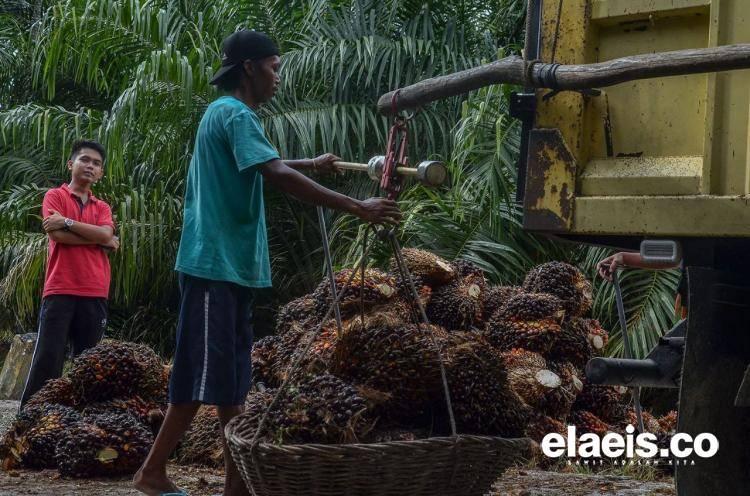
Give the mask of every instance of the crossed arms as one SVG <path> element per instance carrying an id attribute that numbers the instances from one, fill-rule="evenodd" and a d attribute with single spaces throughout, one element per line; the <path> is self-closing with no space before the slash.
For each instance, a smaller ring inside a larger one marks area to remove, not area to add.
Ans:
<path id="1" fill-rule="evenodd" d="M 42 227 L 50 239 L 56 242 L 72 245 L 99 245 L 105 248 L 111 249 L 115 249 L 119 248 L 119 240 L 114 234 L 114 229 L 111 224 L 99 225 L 94 225 L 76 221 L 68 230 L 65 230 L 65 216 L 59 213 L 60 208 L 52 198 L 45 197 L 43 204 L 43 220 Z"/>

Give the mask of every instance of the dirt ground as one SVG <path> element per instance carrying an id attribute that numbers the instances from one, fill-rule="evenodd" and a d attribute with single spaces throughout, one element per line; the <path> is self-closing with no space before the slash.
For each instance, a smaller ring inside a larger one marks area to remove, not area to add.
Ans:
<path id="1" fill-rule="evenodd" d="M 511 469 L 495 485 L 491 496 L 676 496 L 672 482 L 644 482 L 625 477 L 554 472 L 534 470 Z M 17 470 L 8 472 L 0 471 L 0 496 L 20 495 L 25 496 L 125 496 L 141 494 L 130 488 L 130 478 L 116 479 L 62 479 L 55 470 L 35 471 Z M 172 465 L 169 470 L 174 481 L 192 496 L 209 496 L 221 493 L 224 473 L 220 470 Z M 17 411 L 18 403 L 11 401 L 0 401 L 0 434 L 4 433 Z"/>
<path id="2" fill-rule="evenodd" d="M 623 496 L 674 496 L 676 493 L 672 484 L 661 482 L 643 482 L 621 477 L 568 474 L 514 469 L 509 471 L 495 485 L 491 496 L 598 496 L 602 495 Z M 61 479 L 53 469 L 40 472 L 28 471 L 20 471 L 8 473 L 0 472 L 0 496 L 23 495 L 54 496 L 123 496 L 140 494 L 129 487 L 130 479 L 110 480 L 73 480 Z M 221 471 L 192 467 L 183 467 L 171 466 L 170 474 L 180 487 L 187 491 L 191 496 L 207 496 L 221 493 L 223 479 Z"/>

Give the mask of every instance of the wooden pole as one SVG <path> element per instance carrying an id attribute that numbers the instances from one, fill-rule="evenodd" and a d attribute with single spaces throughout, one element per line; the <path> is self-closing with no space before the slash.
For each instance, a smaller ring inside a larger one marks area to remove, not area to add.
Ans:
<path id="1" fill-rule="evenodd" d="M 750 68 L 750 44 L 738 44 L 710 48 L 692 49 L 630 56 L 593 64 L 569 65 L 550 64 L 536 61 L 525 65 L 521 57 L 511 56 L 488 64 L 451 74 L 427 79 L 412 85 L 382 95 L 377 104 L 379 113 L 389 114 L 402 110 L 421 106 L 434 101 L 455 96 L 494 84 L 510 84 L 564 90 L 575 90 L 605 87 L 629 81 L 660 77 L 715 72 Z"/>

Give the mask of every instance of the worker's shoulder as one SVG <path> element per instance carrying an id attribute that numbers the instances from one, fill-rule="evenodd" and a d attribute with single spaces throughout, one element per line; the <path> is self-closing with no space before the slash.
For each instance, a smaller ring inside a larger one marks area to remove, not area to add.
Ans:
<path id="1" fill-rule="evenodd" d="M 224 120 L 230 120 L 239 116 L 257 119 L 257 116 L 253 110 L 242 101 L 232 96 L 222 96 L 210 104 L 207 109 L 206 113 Z"/>

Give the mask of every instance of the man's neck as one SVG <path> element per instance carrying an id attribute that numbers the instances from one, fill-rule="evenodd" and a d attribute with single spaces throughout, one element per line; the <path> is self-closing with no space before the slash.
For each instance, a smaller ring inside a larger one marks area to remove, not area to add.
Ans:
<path id="1" fill-rule="evenodd" d="M 260 106 L 260 104 L 247 88 L 240 86 L 230 93 L 231 95 L 241 101 L 254 110 L 257 110 Z"/>
<path id="2" fill-rule="evenodd" d="M 81 200 L 85 202 L 88 198 L 91 192 L 90 184 L 86 183 L 87 184 L 82 184 L 78 183 L 74 180 L 70 180 L 72 181 L 68 185 L 69 189 L 77 196 L 81 198 Z"/>

